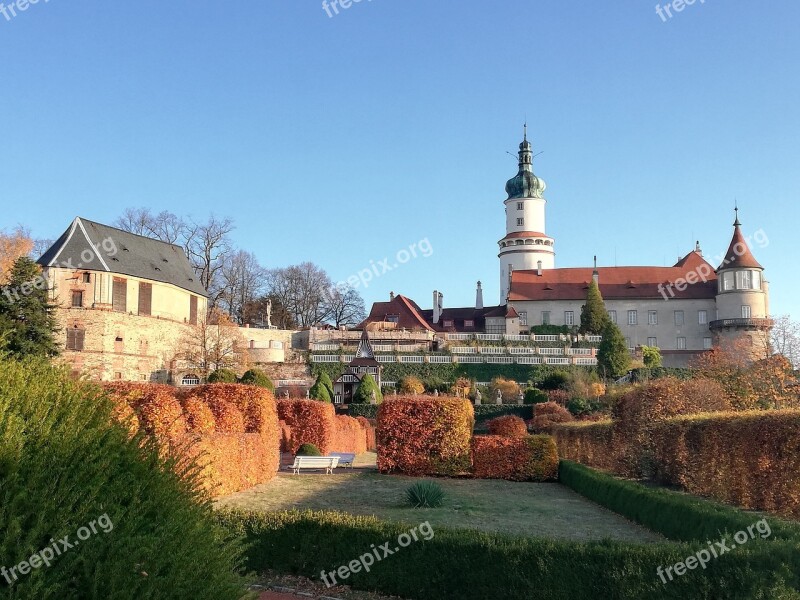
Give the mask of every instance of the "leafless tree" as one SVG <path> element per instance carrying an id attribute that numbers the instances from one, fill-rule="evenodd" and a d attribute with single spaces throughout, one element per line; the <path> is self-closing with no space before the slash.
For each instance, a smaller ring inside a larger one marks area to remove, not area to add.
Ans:
<path id="1" fill-rule="evenodd" d="M 221 299 L 223 305 L 235 322 L 241 325 L 245 324 L 245 307 L 263 294 L 266 284 L 267 271 L 259 263 L 255 255 L 249 252 L 240 250 L 227 257 L 220 271 L 223 289 Z"/>
<path id="2" fill-rule="evenodd" d="M 194 326 L 190 330 L 180 342 L 180 350 L 179 354 L 187 368 L 200 372 L 205 381 L 212 371 L 225 368 L 240 372 L 246 368 L 248 361 L 247 340 L 243 337 L 235 323 L 231 321 L 228 315 L 218 310 L 214 310 L 198 320 L 198 324 Z"/>
<path id="3" fill-rule="evenodd" d="M 245 303 L 244 312 L 244 323 L 252 326 L 263 327 L 267 325 L 268 302 L 271 302 L 271 324 L 279 329 L 288 330 L 296 329 L 297 325 L 292 314 L 284 307 L 276 296 L 264 296 Z"/>
<path id="4" fill-rule="evenodd" d="M 191 222 L 186 226 L 185 249 L 196 274 L 209 294 L 209 309 L 216 307 L 222 295 L 224 284 L 221 271 L 228 257 L 233 250 L 229 235 L 234 228 L 233 221 L 229 218 L 220 219 L 212 215 L 206 223 Z"/>
<path id="5" fill-rule="evenodd" d="M 789 315 L 783 315 L 778 317 L 773 317 L 774 324 L 770 334 L 770 341 L 773 351 L 786 357 L 792 364 L 796 368 L 800 368 L 800 323 L 793 321 Z"/>
<path id="6" fill-rule="evenodd" d="M 119 218 L 115 221 L 114 226 L 125 231 L 149 237 L 172 244 L 181 245 L 185 250 L 188 230 L 184 219 L 168 211 L 162 211 L 156 215 L 147 208 L 127 208 Z"/>
<path id="7" fill-rule="evenodd" d="M 270 271 L 269 280 L 269 293 L 276 298 L 294 318 L 299 326 L 306 327 L 325 322 L 331 314 L 326 297 L 332 286 L 330 278 L 324 270 L 309 261 L 296 265 Z"/>
<path id="8" fill-rule="evenodd" d="M 349 286 L 334 286 L 327 290 L 325 300 L 328 310 L 328 321 L 338 328 L 342 326 L 355 326 L 366 318 L 366 314 L 364 300 L 356 290 Z"/>

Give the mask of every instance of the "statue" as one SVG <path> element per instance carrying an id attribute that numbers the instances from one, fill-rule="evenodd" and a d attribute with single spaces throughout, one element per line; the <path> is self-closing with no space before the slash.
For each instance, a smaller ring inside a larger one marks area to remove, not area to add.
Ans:
<path id="1" fill-rule="evenodd" d="M 374 388 L 371 392 L 370 399 L 370 403 L 374 405 L 378 403 L 377 402 L 376 392 Z"/>
<path id="2" fill-rule="evenodd" d="M 476 388 L 475 395 L 475 404 L 476 406 L 481 404 L 481 400 L 482 396 L 480 390 Z"/>
<path id="3" fill-rule="evenodd" d="M 310 389 L 307 389 L 306 392 L 306 399 L 310 399 Z"/>
<path id="4" fill-rule="evenodd" d="M 503 403 L 502 398 L 502 393 L 500 389 L 497 390 L 496 400 L 496 404 L 500 405 L 501 404 Z"/>
<path id="5" fill-rule="evenodd" d="M 439 391 L 440 390 L 436 389 L 434 391 L 434 397 L 438 397 L 439 395 Z"/>
<path id="6" fill-rule="evenodd" d="M 272 328 L 271 318 L 272 310 L 272 300 L 268 298 L 266 308 L 266 320 L 267 328 Z"/>
<path id="7" fill-rule="evenodd" d="M 520 389 L 520 392 L 518 396 L 518 403 L 519 405 L 523 405 L 524 403 L 524 394 Z"/>

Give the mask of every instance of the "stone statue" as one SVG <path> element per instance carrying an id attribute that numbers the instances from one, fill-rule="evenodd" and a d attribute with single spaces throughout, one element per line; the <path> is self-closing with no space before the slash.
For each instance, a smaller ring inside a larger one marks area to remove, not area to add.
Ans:
<path id="1" fill-rule="evenodd" d="M 306 399 L 310 399 L 310 389 L 307 389 L 306 392 Z"/>
<path id="2" fill-rule="evenodd" d="M 371 404 L 377 404 L 377 399 L 376 392 L 374 389 L 371 391 L 370 400 Z"/>
<path id="3" fill-rule="evenodd" d="M 476 388 L 475 395 L 475 404 L 476 406 L 481 404 L 481 400 L 482 396 L 480 390 Z"/>
<path id="4" fill-rule="evenodd" d="M 524 394 L 521 390 L 518 396 L 518 403 L 519 405 L 523 405 L 524 403 Z"/>
<path id="5" fill-rule="evenodd" d="M 499 405 L 503 403 L 502 400 L 502 393 L 500 389 L 497 390 L 496 400 L 496 404 L 498 404 Z"/>
<path id="6" fill-rule="evenodd" d="M 439 391 L 440 390 L 436 389 L 434 391 L 434 397 L 438 397 L 439 395 Z"/>
<path id="7" fill-rule="evenodd" d="M 267 328 L 272 328 L 271 318 L 272 312 L 272 300 L 268 299 L 266 307 L 266 314 Z"/>

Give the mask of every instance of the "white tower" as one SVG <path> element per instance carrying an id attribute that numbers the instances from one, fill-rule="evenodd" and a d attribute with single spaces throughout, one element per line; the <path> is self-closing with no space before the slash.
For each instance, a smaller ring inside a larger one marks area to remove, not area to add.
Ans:
<path id="1" fill-rule="evenodd" d="M 506 302 L 510 286 L 510 275 L 515 270 L 532 270 L 553 269 L 555 265 L 554 239 L 545 235 L 545 213 L 546 201 L 543 194 L 547 186 L 543 180 L 534 175 L 532 167 L 532 148 L 527 139 L 527 125 L 525 125 L 524 138 L 519 147 L 519 170 L 516 176 L 508 181 L 505 188 L 508 197 L 505 201 L 506 223 L 506 236 L 498 242 L 499 250 L 501 285 L 501 304 Z"/>

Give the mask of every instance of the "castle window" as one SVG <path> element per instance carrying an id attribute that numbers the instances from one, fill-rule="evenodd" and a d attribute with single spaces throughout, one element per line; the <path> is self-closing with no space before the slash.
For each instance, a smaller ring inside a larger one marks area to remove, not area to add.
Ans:
<path id="1" fill-rule="evenodd" d="M 197 296 L 193 295 L 190 298 L 190 310 L 189 323 L 193 325 L 197 325 L 198 321 L 198 300 Z"/>
<path id="2" fill-rule="evenodd" d="M 682 310 L 678 310 L 674 311 L 674 324 L 677 326 L 683 326 L 684 324 L 684 311 Z"/>
<path id="3" fill-rule="evenodd" d="M 741 312 L 742 318 L 747 319 L 751 318 L 751 309 L 750 305 L 742 305 L 741 310 Z"/>
<path id="4" fill-rule="evenodd" d="M 73 291 L 71 301 L 72 299 L 72 307 L 79 308 L 83 307 L 83 291 Z"/>
<path id="5" fill-rule="evenodd" d="M 113 277 L 112 298 L 112 310 L 118 312 L 127 312 L 127 280 L 124 278 Z"/>
<path id="6" fill-rule="evenodd" d="M 617 311 L 615 310 L 609 310 L 608 313 L 610 319 L 612 323 L 617 324 Z"/>
<path id="7" fill-rule="evenodd" d="M 464 326 L 468 328 L 473 328 L 474 326 L 474 320 L 466 319 L 468 320 L 465 320 Z"/>
<path id="8" fill-rule="evenodd" d="M 628 325 L 632 326 L 637 325 L 638 321 L 638 314 L 636 310 L 629 310 L 628 313 Z"/>
<path id="9" fill-rule="evenodd" d="M 386 317 L 386 321 L 392 323 L 399 323 L 399 315 L 389 315 Z"/>
<path id="10" fill-rule="evenodd" d="M 517 210 L 523 210 L 523 202 L 517 202 Z"/>
<path id="11" fill-rule="evenodd" d="M 678 336 L 676 345 L 678 350 L 686 350 L 686 338 L 684 337 L 679 337 Z"/>
<path id="12" fill-rule="evenodd" d="M 83 351 L 84 347 L 85 333 L 85 329 L 72 328 L 66 330 L 66 349 L 73 351 Z"/>
<path id="13" fill-rule="evenodd" d="M 444 320 L 443 322 L 443 326 L 447 328 L 448 327 L 453 327 L 454 323 L 453 320 Z"/>
<path id="14" fill-rule="evenodd" d="M 143 282 L 139 282 L 138 314 L 142 316 L 150 316 L 152 307 L 152 284 Z"/>
<path id="15" fill-rule="evenodd" d="M 522 218 L 517 218 L 517 226 L 524 226 L 524 219 Z"/>
<path id="16" fill-rule="evenodd" d="M 734 289 L 734 272 L 724 272 L 722 280 L 722 291 L 729 291 Z"/>
<path id="17" fill-rule="evenodd" d="M 655 337 L 648 337 L 647 340 L 647 345 L 650 347 L 657 347 L 657 338 Z"/>
<path id="18" fill-rule="evenodd" d="M 541 316 L 542 317 L 541 322 L 542 325 L 550 325 L 550 311 L 542 311 Z"/>
<path id="19" fill-rule="evenodd" d="M 91 274 L 87 272 L 84 272 L 82 278 L 83 283 L 91 283 Z"/>
<path id="20" fill-rule="evenodd" d="M 750 271 L 736 271 L 736 285 L 737 289 L 751 289 L 752 286 L 751 273 Z"/>
<path id="21" fill-rule="evenodd" d="M 758 271 L 752 271 L 752 289 L 759 290 L 762 288 L 761 283 L 761 273 Z"/>
<path id="22" fill-rule="evenodd" d="M 192 374 L 188 374 L 183 376 L 181 381 L 181 385 L 188 386 L 195 386 L 200 384 L 200 378 L 196 375 Z"/>
<path id="23" fill-rule="evenodd" d="M 573 326 L 574 324 L 574 311 L 565 311 L 565 325 L 569 326 Z"/>
<path id="24" fill-rule="evenodd" d="M 526 311 L 522 311 L 520 312 L 519 313 L 519 324 L 523 326 L 527 326 L 527 313 Z"/>
<path id="25" fill-rule="evenodd" d="M 648 324 L 651 325 L 657 325 L 658 323 L 658 315 L 657 311 L 651 310 L 652 311 L 648 311 Z"/>
<path id="26" fill-rule="evenodd" d="M 710 337 L 705 337 L 703 341 L 703 348 L 707 350 L 712 348 L 712 338 Z"/>
<path id="27" fill-rule="evenodd" d="M 699 310 L 698 313 L 698 324 L 702 325 L 707 324 L 708 318 L 707 311 L 705 310 Z"/>

